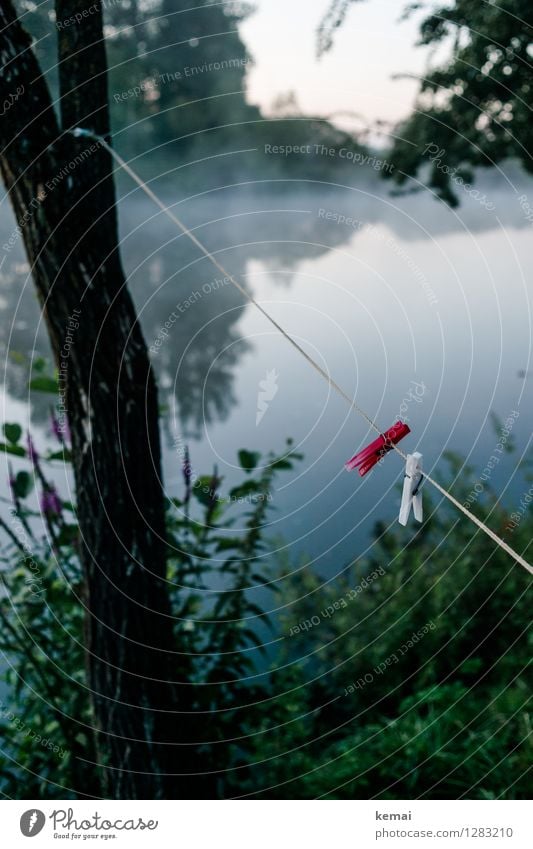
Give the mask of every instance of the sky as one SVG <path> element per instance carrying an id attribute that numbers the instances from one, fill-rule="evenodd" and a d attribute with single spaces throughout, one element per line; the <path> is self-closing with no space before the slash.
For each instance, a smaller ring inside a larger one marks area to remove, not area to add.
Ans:
<path id="1" fill-rule="evenodd" d="M 241 26 L 241 33 L 257 64 L 248 74 L 249 100 L 268 112 L 277 95 L 293 90 L 303 112 L 325 116 L 344 111 L 355 112 L 360 116 L 352 126 L 362 126 L 380 119 L 395 122 L 408 115 L 417 89 L 415 80 L 392 80 L 391 75 L 401 73 L 421 74 L 426 66 L 428 54 L 427 48 L 416 48 L 417 18 L 399 21 L 406 0 L 371 0 L 353 4 L 342 27 L 337 32 L 332 50 L 319 61 L 316 57 L 316 30 L 330 0 L 256 0 L 257 11 Z"/>

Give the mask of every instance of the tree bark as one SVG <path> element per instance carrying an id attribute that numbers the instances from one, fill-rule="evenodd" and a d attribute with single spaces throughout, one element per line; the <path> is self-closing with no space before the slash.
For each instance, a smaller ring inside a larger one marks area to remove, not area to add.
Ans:
<path id="1" fill-rule="evenodd" d="M 114 187 L 109 156 L 98 144 L 65 132 L 78 124 L 105 136 L 109 133 L 106 63 L 100 6 L 74 26 L 58 29 L 61 97 L 61 122 L 56 118 L 46 82 L 31 48 L 31 41 L 18 20 L 10 0 L 2 0 L 0 7 L 0 101 L 13 102 L 2 119 L 0 167 L 22 234 L 57 362 L 71 432 L 82 562 L 87 588 L 87 659 L 104 795 L 116 798 L 170 798 L 181 794 L 180 781 L 165 774 L 180 771 L 180 758 L 176 747 L 178 718 L 171 713 L 179 708 L 172 680 L 173 626 L 165 581 L 164 500 L 161 479 L 157 392 L 145 344 L 127 287 L 119 255 Z M 56 7 L 58 23 L 87 8 L 85 0 L 58 0 Z M 69 350 L 64 346 L 69 326 L 73 340 Z"/>

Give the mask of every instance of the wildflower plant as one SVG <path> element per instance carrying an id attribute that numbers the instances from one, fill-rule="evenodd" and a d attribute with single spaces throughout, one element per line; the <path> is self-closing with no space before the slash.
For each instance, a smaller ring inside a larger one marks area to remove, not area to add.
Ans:
<path id="1" fill-rule="evenodd" d="M 1 544 L 0 646 L 6 667 L 3 675 L 7 692 L 0 700 L 0 733 L 4 739 L 1 790 L 8 795 L 20 796 L 22 785 L 27 798 L 80 798 L 79 787 L 88 796 L 102 796 L 103 786 L 95 766 L 97 758 L 94 723 L 86 675 L 84 622 L 90 609 L 78 553 L 79 537 L 75 505 L 60 493 L 52 479 L 53 468 L 71 463 L 66 433 L 56 431 L 53 414 L 50 427 L 58 442 L 58 449 L 40 453 L 29 433 L 24 440 L 19 424 L 4 424 L 4 453 L 27 463 L 28 469 L 10 472 L 10 497 L 3 500 L 11 518 L 0 518 Z M 229 761 L 215 742 L 235 735 L 240 691 L 255 689 L 248 682 L 262 648 L 257 633 L 258 620 L 268 626 L 268 618 L 254 600 L 249 588 L 268 583 L 263 574 L 264 535 L 275 477 L 298 459 L 289 442 L 282 456 L 240 450 L 239 460 L 245 479 L 225 493 L 223 479 L 215 467 L 212 474 L 194 477 L 188 448 L 182 462 L 183 494 L 167 501 L 168 591 L 175 623 L 176 678 L 198 686 L 183 688 L 179 706 L 200 717 L 216 704 L 220 722 L 193 724 L 198 743 L 195 762 L 223 775 Z M 216 796 L 216 776 L 204 792 Z"/>

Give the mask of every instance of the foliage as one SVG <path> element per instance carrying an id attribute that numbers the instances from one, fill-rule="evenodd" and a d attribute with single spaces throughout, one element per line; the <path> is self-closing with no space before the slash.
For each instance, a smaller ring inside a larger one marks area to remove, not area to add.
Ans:
<path id="1" fill-rule="evenodd" d="M 441 7 L 424 19 L 420 28 L 420 43 L 426 45 L 451 44 L 451 56 L 447 62 L 431 71 L 421 83 L 421 91 L 416 110 L 401 129 L 393 157 L 398 164 L 398 181 L 403 182 L 417 171 L 427 158 L 428 149 L 437 152 L 440 148 L 442 162 L 431 161 L 429 185 L 452 206 L 457 204 L 457 194 L 449 177 L 455 168 L 466 182 L 471 182 L 473 168 L 490 166 L 511 158 L 518 159 L 528 172 L 533 171 L 530 153 L 533 137 L 530 118 L 530 99 L 533 88 L 533 72 L 530 53 L 533 19 L 531 4 L 523 0 L 509 0 L 496 4 L 487 3 L 473 4 L 464 0 L 456 0 L 451 7 Z"/>
<path id="2" fill-rule="evenodd" d="M 252 746 L 247 758 L 246 782 L 234 786 L 234 793 L 277 798 L 459 798 L 527 798 L 531 755 L 530 659 L 532 647 L 530 577 L 482 534 L 472 534 L 472 525 L 441 504 L 434 513 L 427 488 L 424 495 L 427 520 L 405 545 L 405 532 L 376 525 L 373 553 L 350 564 L 337 582 L 326 583 L 312 570 L 299 571 L 299 578 L 286 582 L 285 605 L 290 612 L 282 621 L 283 648 L 272 672 L 272 692 L 260 719 L 249 729 Z M 512 544 L 520 551 L 527 549 L 533 527 L 530 508 L 516 525 L 488 485 L 472 510 L 506 537 L 513 533 Z M 455 494 L 465 502 L 478 479 L 456 456 L 448 456 Z"/>
<path id="3" fill-rule="evenodd" d="M 234 126 L 223 134 L 225 142 L 236 141 L 240 123 L 255 120 L 260 116 L 258 109 L 247 104 L 244 94 L 246 72 L 252 60 L 238 32 L 238 26 L 253 10 L 245 4 L 207 4 L 201 0 L 178 2 L 169 0 L 147 3 L 132 0 L 131 8 L 126 11 L 118 4 L 108 9 L 107 16 L 111 63 L 111 101 L 115 129 L 125 135 L 130 148 L 143 144 L 144 148 L 159 144 L 179 145 L 180 152 L 185 153 L 194 145 L 196 151 L 206 132 L 230 124 Z M 137 86 L 142 89 L 138 95 L 127 94 Z"/>
<path id="4" fill-rule="evenodd" d="M 60 439 L 61 451 L 39 456 L 30 438 L 26 447 L 19 444 L 23 432 L 16 423 L 4 425 L 8 454 L 14 446 L 20 449 L 16 457 L 29 460 L 32 471 L 11 472 L 10 520 L 0 520 L 5 542 L 1 552 L 0 647 L 8 664 L 6 693 L 0 703 L 0 732 L 4 741 L 1 792 L 17 798 L 70 797 L 81 795 L 102 796 L 94 764 L 97 760 L 84 654 L 84 612 L 88 605 L 78 554 L 78 530 L 74 507 L 60 497 L 44 469 L 69 460 L 67 446 L 54 417 L 53 427 Z M 237 737 L 240 725 L 238 705 L 241 691 L 264 698 L 262 688 L 246 682 L 254 669 L 252 658 L 262 644 L 257 635 L 258 622 L 269 625 L 248 588 L 265 584 L 261 566 L 265 546 L 262 529 L 271 503 L 275 476 L 299 458 L 289 445 L 281 457 L 242 450 L 238 455 L 246 478 L 224 496 L 216 469 L 211 476 L 193 476 L 187 452 L 183 467 L 185 495 L 169 500 L 167 512 L 169 594 L 174 615 L 179 674 L 190 684 L 188 710 L 199 717 L 216 708 L 220 713 L 217 723 L 200 723 L 194 729 L 198 742 L 197 766 L 205 762 L 211 772 L 228 767 L 216 742 Z M 34 482 L 39 494 L 38 506 L 32 493 Z"/>
<path id="5" fill-rule="evenodd" d="M 457 192 L 452 183 L 471 183 L 474 168 L 494 165 L 508 158 L 516 158 L 529 173 L 533 171 L 530 153 L 533 137 L 530 115 L 530 101 L 533 88 L 533 69 L 531 63 L 531 49 L 533 30 L 533 9 L 528 0 L 503 0 L 497 3 L 473 3 L 469 0 L 455 0 L 450 4 L 433 6 L 421 21 L 419 44 L 446 48 L 448 57 L 426 73 L 420 81 L 420 94 L 412 115 L 397 129 L 391 158 L 395 165 L 392 178 L 402 185 L 425 165 L 429 171 L 429 186 L 452 207 L 457 205 Z M 331 47 L 334 31 L 343 21 L 352 0 L 336 0 L 330 8 L 320 35 L 319 48 L 322 52 Z M 408 4 L 406 13 L 428 7 L 427 3 Z"/>
<path id="6" fill-rule="evenodd" d="M 216 779 L 201 791 L 215 797 L 248 795 L 281 798 L 413 798 L 527 798 L 531 726 L 528 685 L 531 650 L 529 582 L 524 572 L 469 524 L 441 504 L 438 511 L 425 491 L 426 521 L 405 545 L 405 532 L 377 525 L 372 553 L 349 564 L 335 582 L 325 582 L 312 569 L 263 565 L 269 551 L 264 533 L 276 474 L 299 459 L 289 445 L 281 458 L 243 450 L 238 455 L 245 479 L 223 496 L 223 482 L 216 469 L 208 476 L 195 476 L 186 450 L 183 459 L 184 496 L 168 502 L 168 581 L 174 617 L 180 679 L 189 682 L 187 708 L 194 718 L 195 767 Z M 73 506 L 49 497 L 55 490 L 42 471 L 43 463 L 31 443 L 24 453 L 30 456 L 47 532 L 41 539 L 33 530 L 41 511 L 31 508 L 31 488 L 25 478 L 12 475 L 13 522 L 2 524 L 8 539 L 1 558 L 4 593 L 0 601 L 0 645 L 9 662 L 8 693 L 0 707 L 5 765 L 2 789 L 6 794 L 30 798 L 63 795 L 101 795 L 94 768 L 95 750 L 85 678 L 83 624 L 86 599 L 77 554 L 77 529 Z M 509 514 L 488 483 L 471 508 L 521 550 L 527 548 L 533 527 L 530 509 Z M 459 457 L 447 455 L 456 496 L 467 503 L 478 479 Z M 272 623 L 265 615 L 257 593 L 282 587 L 285 614 Z M 275 655 L 264 653 L 263 644 L 274 638 L 281 647 Z M 524 477 L 530 483 L 533 458 L 524 460 Z M 16 426 L 4 430 L 20 440 Z"/>
<path id="7" fill-rule="evenodd" d="M 135 159 L 134 167 L 146 176 L 164 173 L 166 190 L 174 174 L 173 193 L 197 191 L 199 179 L 212 188 L 222 177 L 224 184 L 253 182 L 256 193 L 267 180 L 279 180 L 279 189 L 293 186 L 283 178 L 330 179 L 333 169 L 338 180 L 354 176 L 353 165 L 346 159 L 314 153 L 313 144 L 337 152 L 344 147 L 357 154 L 366 150 L 354 136 L 333 126 L 325 119 L 303 115 L 291 99 L 281 115 L 263 116 L 258 107 L 249 103 L 246 95 L 247 75 L 254 62 L 240 35 L 239 26 L 254 10 L 248 3 L 208 3 L 203 0 L 131 0 L 127 3 L 104 3 L 105 32 L 109 63 L 109 99 L 115 145 L 122 154 Z M 29 0 L 19 0 L 18 5 L 24 25 L 34 37 L 36 52 L 57 103 L 59 98 L 56 67 L 57 23 L 52 0 L 47 0 L 37 7 Z M 265 154 L 265 144 L 292 150 L 309 145 L 311 151 L 305 154 Z M 369 171 L 363 167 L 357 174 Z"/>
<path id="8" fill-rule="evenodd" d="M 317 52 L 319 57 L 332 48 L 334 41 L 334 33 L 343 23 L 352 2 L 356 2 L 356 0 L 332 0 L 325 14 L 322 19 L 317 32 Z"/>
<path id="9" fill-rule="evenodd" d="M 63 440 L 61 450 L 40 458 L 30 438 L 26 447 L 20 444 L 21 428 L 15 424 L 4 424 L 4 434 L 17 444 L 4 446 L 6 453 L 30 460 L 32 473 L 24 469 L 15 473 L 10 469 L 11 501 L 8 520 L 0 520 L 4 538 L 0 561 L 1 594 L 0 599 L 0 648 L 8 665 L 5 677 L 9 687 L 0 704 L 0 727 L 4 739 L 3 754 L 5 759 L 1 789 L 12 797 L 26 798 L 67 794 L 75 786 L 83 786 L 89 795 L 98 793 L 94 778 L 95 753 L 85 674 L 83 623 L 86 602 L 77 549 L 78 530 L 72 505 L 61 499 L 43 471 L 44 464 L 69 459 Z M 40 490 L 40 498 L 37 506 L 31 498 L 34 485 Z M 40 536 L 34 529 L 42 523 L 45 534 Z"/>

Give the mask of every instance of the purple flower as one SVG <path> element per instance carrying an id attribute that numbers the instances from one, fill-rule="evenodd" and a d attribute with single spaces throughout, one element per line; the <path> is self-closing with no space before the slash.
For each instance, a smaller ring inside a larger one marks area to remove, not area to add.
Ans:
<path id="1" fill-rule="evenodd" d="M 208 484 L 209 497 L 210 503 L 210 507 L 212 507 L 217 503 L 218 499 L 217 491 L 223 479 L 219 477 L 217 471 L 217 467 L 215 466 L 214 472 Z"/>
<path id="2" fill-rule="evenodd" d="M 53 433 L 60 443 L 63 443 L 63 434 L 60 423 L 52 410 L 51 415 L 51 425 Z"/>
<path id="3" fill-rule="evenodd" d="M 190 461 L 189 450 L 186 446 L 182 466 L 182 470 L 186 487 L 189 490 L 192 478 L 192 469 Z"/>
<path id="4" fill-rule="evenodd" d="M 28 432 L 27 439 L 27 445 L 28 455 L 30 459 L 33 463 L 37 463 L 39 459 L 39 456 L 35 448 L 31 435 Z"/>
<path id="5" fill-rule="evenodd" d="M 43 490 L 40 503 L 41 511 L 50 517 L 56 517 L 61 515 L 62 509 L 62 502 L 57 492 L 53 486 L 50 486 L 44 490 Z"/>
<path id="6" fill-rule="evenodd" d="M 65 412 L 61 412 L 59 418 L 58 417 L 53 409 L 50 410 L 52 432 L 60 443 L 62 446 L 66 442 L 70 442 L 70 433 L 68 425 L 68 421 Z"/>

